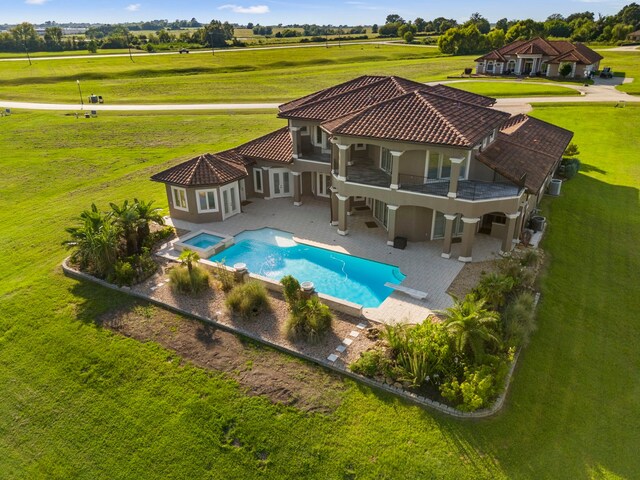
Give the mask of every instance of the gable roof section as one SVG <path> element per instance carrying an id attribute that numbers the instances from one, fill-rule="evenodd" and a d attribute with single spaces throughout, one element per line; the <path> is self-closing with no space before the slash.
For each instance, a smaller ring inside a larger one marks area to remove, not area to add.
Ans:
<path id="1" fill-rule="evenodd" d="M 151 179 L 160 182 L 187 187 L 206 186 L 219 186 L 246 177 L 248 174 L 246 168 L 242 165 L 236 164 L 229 161 L 218 155 L 211 154 L 207 153 L 199 156 L 163 171 L 152 176 Z"/>
<path id="2" fill-rule="evenodd" d="M 494 142 L 482 151 L 476 154 L 476 158 L 506 178 L 517 183 L 521 181 L 523 174 L 525 174 L 524 186 L 532 193 L 538 193 L 542 187 L 546 178 L 552 173 L 573 136 L 572 132 L 539 120 L 521 114 L 513 117 L 506 122 Z"/>
<path id="3" fill-rule="evenodd" d="M 411 92 L 377 104 L 355 113 L 323 123 L 322 127 L 331 134 L 384 139 L 417 143 L 443 144 L 452 146 L 471 147 L 495 128 L 500 126 L 510 117 L 507 113 L 464 102 L 459 102 L 431 93 L 427 90 Z"/>
<path id="4" fill-rule="evenodd" d="M 570 62 L 576 62 L 584 64 L 592 64 L 602 59 L 603 57 L 591 49 L 580 43 L 574 44 L 568 41 L 558 40 L 547 40 L 540 37 L 537 37 L 530 40 L 520 40 L 513 42 L 476 59 L 475 61 L 490 60 L 500 60 L 505 61 L 505 55 L 515 55 L 538 54 L 551 57 L 548 63 L 558 63 L 563 61 Z"/>
<path id="5" fill-rule="evenodd" d="M 429 86 L 424 89 L 427 93 L 434 94 L 459 102 L 463 102 L 479 106 L 486 107 L 492 106 L 496 103 L 496 99 L 494 98 L 469 92 L 442 84 L 436 84 L 438 85 Z"/>

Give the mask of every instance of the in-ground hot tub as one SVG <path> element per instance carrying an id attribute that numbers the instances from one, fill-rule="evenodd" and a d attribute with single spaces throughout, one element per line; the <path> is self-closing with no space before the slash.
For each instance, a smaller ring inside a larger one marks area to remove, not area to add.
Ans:
<path id="1" fill-rule="evenodd" d="M 205 230 L 193 232 L 181 237 L 174 245 L 178 251 L 190 250 L 197 252 L 201 258 L 207 258 L 220 252 L 229 246 L 234 245 L 234 238 L 231 236 Z"/>

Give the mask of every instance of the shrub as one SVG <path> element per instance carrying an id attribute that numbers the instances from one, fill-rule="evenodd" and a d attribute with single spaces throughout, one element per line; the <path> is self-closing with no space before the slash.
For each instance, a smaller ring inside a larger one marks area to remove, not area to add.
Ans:
<path id="1" fill-rule="evenodd" d="M 563 77 L 565 77 L 572 73 L 572 68 L 571 64 L 567 63 L 566 63 L 562 65 L 559 70 L 559 74 Z"/>
<path id="2" fill-rule="evenodd" d="M 299 301 L 294 309 L 292 309 L 290 315 L 284 324 L 284 329 L 286 336 L 293 339 L 304 338 L 309 341 L 314 341 L 331 329 L 332 317 L 329 307 L 321 302 L 318 298 L 314 296 L 309 299 Z"/>
<path id="3" fill-rule="evenodd" d="M 234 312 L 246 318 L 259 313 L 261 309 L 269 306 L 269 301 L 266 289 L 263 284 L 257 281 L 250 281 L 246 283 L 237 285 L 230 291 L 227 297 L 226 302 L 227 307 Z"/>
<path id="4" fill-rule="evenodd" d="M 515 281 L 513 277 L 498 273 L 493 273 L 489 274 L 483 274 L 480 281 L 474 290 L 481 297 L 485 298 L 489 307 L 496 310 L 505 304 L 506 297 L 513 289 L 515 285 Z"/>
<path id="5" fill-rule="evenodd" d="M 132 265 L 127 261 L 117 260 L 114 267 L 114 271 L 111 279 L 109 280 L 119 286 L 128 285 L 128 286 L 133 284 L 135 277 L 135 271 Z"/>
<path id="6" fill-rule="evenodd" d="M 442 396 L 457 405 L 458 409 L 464 411 L 474 411 L 480 408 L 488 406 L 493 398 L 497 395 L 507 370 L 505 361 L 500 360 L 494 365 L 482 365 L 478 367 L 465 367 L 462 382 L 455 378 L 442 384 L 440 390 Z"/>
<path id="7" fill-rule="evenodd" d="M 193 266 L 191 271 L 183 267 L 175 267 L 170 270 L 169 275 L 172 290 L 173 289 L 179 293 L 186 294 L 198 294 L 205 290 L 209 285 L 209 274 L 202 268 L 198 266 Z"/>
<path id="8" fill-rule="evenodd" d="M 564 170 L 564 176 L 568 179 L 572 179 L 578 173 L 580 166 L 580 160 L 573 158 L 572 159 L 568 159 L 563 162 Z"/>
<path id="9" fill-rule="evenodd" d="M 298 280 L 291 275 L 287 275 L 280 280 L 283 287 L 283 294 L 290 310 L 290 315 L 284 326 L 284 332 L 286 336 L 293 339 L 300 338 L 305 338 L 309 341 L 313 341 L 326 332 L 331 328 L 332 315 L 328 307 L 320 302 L 316 296 L 306 299 L 302 294 Z"/>
<path id="10" fill-rule="evenodd" d="M 216 262 L 216 268 L 214 272 L 214 277 L 220 282 L 220 287 L 224 292 L 228 292 L 232 290 L 236 284 L 234 272 L 230 270 L 225 267 L 224 262 Z"/>
<path id="11" fill-rule="evenodd" d="M 534 296 L 528 292 L 522 292 L 509 303 L 504 310 L 502 317 L 503 325 L 505 333 L 505 339 L 508 344 L 515 347 L 523 346 L 528 343 L 530 335 L 535 329 Z"/>
<path id="12" fill-rule="evenodd" d="M 152 232 L 146 237 L 145 242 L 145 247 L 151 248 L 155 245 L 169 239 L 174 235 L 175 231 L 173 227 L 169 225 L 167 225 L 162 228 L 156 231 Z"/>
<path id="13" fill-rule="evenodd" d="M 538 263 L 540 256 L 539 251 L 533 248 L 527 248 L 524 252 L 520 258 L 520 262 L 522 266 L 529 267 L 534 267 Z"/>
<path id="14" fill-rule="evenodd" d="M 359 359 L 352 363 L 349 367 L 351 371 L 365 376 L 372 377 L 378 374 L 382 374 L 385 370 L 385 367 L 389 360 L 385 357 L 384 352 L 378 349 L 362 352 Z"/>

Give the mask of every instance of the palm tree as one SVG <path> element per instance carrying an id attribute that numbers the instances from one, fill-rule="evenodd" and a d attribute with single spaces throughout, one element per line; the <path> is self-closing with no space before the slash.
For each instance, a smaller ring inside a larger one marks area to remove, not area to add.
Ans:
<path id="1" fill-rule="evenodd" d="M 137 244 L 139 248 L 143 248 L 150 234 L 150 223 L 152 222 L 160 225 L 164 225 L 164 220 L 161 213 L 161 209 L 158 207 L 153 207 L 153 201 L 145 202 L 134 198 L 134 204 L 139 216 L 139 221 L 137 229 Z"/>
<path id="2" fill-rule="evenodd" d="M 129 256 L 136 254 L 139 250 L 138 245 L 138 236 L 137 232 L 140 221 L 140 216 L 136 208 L 133 204 L 129 204 L 128 200 L 125 200 L 121 207 L 114 203 L 109 203 L 115 216 L 115 223 L 121 228 L 124 239 L 126 243 L 126 255 Z"/>
<path id="3" fill-rule="evenodd" d="M 119 241 L 119 229 L 113 224 L 111 212 L 105 213 L 100 212 L 93 203 L 90 210 L 86 210 L 80 214 L 80 226 L 65 228 L 71 238 L 63 242 L 66 247 L 75 249 L 70 258 L 81 266 L 80 268 L 92 271 L 102 277 L 107 276 L 115 263 Z"/>
<path id="4" fill-rule="evenodd" d="M 475 290 L 476 290 L 480 297 L 486 299 L 487 304 L 494 309 L 497 309 L 504 305 L 507 294 L 512 291 L 515 285 L 514 278 L 507 275 L 498 273 L 483 274 L 483 276 Z"/>
<path id="5" fill-rule="evenodd" d="M 194 262 L 197 263 L 200 258 L 197 252 L 186 249 L 188 250 L 183 250 L 179 257 L 179 259 L 183 265 L 186 265 L 190 276 L 192 272 Z"/>
<path id="6" fill-rule="evenodd" d="M 445 328 L 453 337 L 456 350 L 460 353 L 470 353 L 477 364 L 486 352 L 487 345 L 492 344 L 496 346 L 500 345 L 500 340 L 496 328 L 499 322 L 499 314 L 484 307 L 487 300 L 477 297 L 473 294 L 469 294 L 462 300 L 453 295 L 454 305 L 441 312 L 445 317 L 444 322 Z"/>

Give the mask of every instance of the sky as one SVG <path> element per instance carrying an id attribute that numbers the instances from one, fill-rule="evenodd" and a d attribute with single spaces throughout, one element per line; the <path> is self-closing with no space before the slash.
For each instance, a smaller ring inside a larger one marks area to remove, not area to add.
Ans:
<path id="1" fill-rule="evenodd" d="M 478 12 L 492 22 L 505 17 L 511 19 L 531 18 L 542 21 L 552 13 L 568 14 L 587 10 L 605 15 L 613 14 L 632 1 L 604 0 L 530 0 L 525 2 L 516 0 L 437 0 L 399 0 L 393 3 L 386 0 L 318 0 L 314 1 L 272 0 L 88 0 L 0 0 L 0 24 L 11 24 L 23 22 L 42 23 L 49 20 L 61 23 L 70 22 L 112 23 L 162 19 L 173 20 L 194 18 L 203 23 L 207 23 L 212 19 L 242 24 L 250 22 L 265 25 L 304 23 L 346 25 L 383 24 L 386 16 L 395 12 L 407 20 L 421 17 L 427 20 L 442 16 L 464 22 L 473 12 Z"/>

